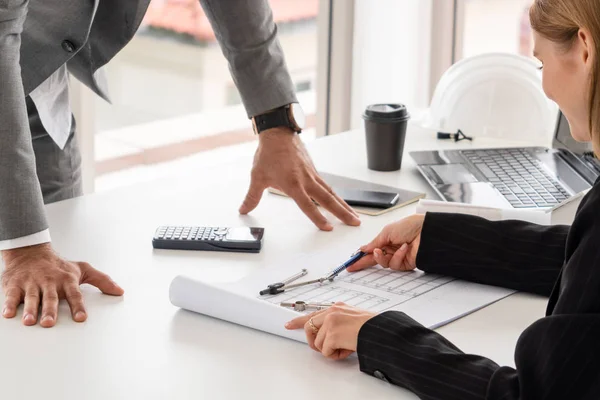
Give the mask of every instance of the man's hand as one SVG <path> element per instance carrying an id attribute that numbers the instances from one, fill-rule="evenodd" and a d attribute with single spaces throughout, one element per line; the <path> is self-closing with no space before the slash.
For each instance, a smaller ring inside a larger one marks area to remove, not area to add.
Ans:
<path id="1" fill-rule="evenodd" d="M 287 128 L 275 128 L 262 132 L 259 136 L 259 146 L 255 155 L 249 191 L 239 212 L 245 215 L 257 207 L 265 189 L 272 187 L 282 191 L 292 198 L 300 208 L 313 222 L 321 230 L 329 231 L 334 228 L 319 211 L 313 200 L 329 211 L 346 224 L 354 226 L 360 225 L 360 220 L 355 212 L 338 196 L 332 190 L 317 173 L 309 155 L 299 137 Z"/>
<path id="2" fill-rule="evenodd" d="M 120 296 L 125 292 L 109 276 L 95 269 L 85 262 L 71 262 L 61 259 L 53 250 L 50 243 L 39 245 L 16 249 L 3 251 L 2 255 L 5 265 L 5 270 L 2 276 L 2 284 L 5 295 L 5 300 L 2 312 L 4 318 L 15 318 L 19 304 L 24 303 L 23 324 L 28 326 L 35 325 L 38 319 L 38 313 L 41 304 L 41 314 L 40 325 L 44 327 L 52 327 L 56 324 L 59 300 L 66 299 L 71 309 L 73 320 L 80 323 L 87 319 L 87 315 L 82 294 L 80 290 L 80 284 L 89 284 L 96 287 L 106 294 Z"/>

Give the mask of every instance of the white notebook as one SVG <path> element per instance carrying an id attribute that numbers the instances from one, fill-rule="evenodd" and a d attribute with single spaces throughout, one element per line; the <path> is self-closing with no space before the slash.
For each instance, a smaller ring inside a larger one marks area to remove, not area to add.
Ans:
<path id="1" fill-rule="evenodd" d="M 520 220 L 542 225 L 550 225 L 552 214 L 544 210 L 536 209 L 531 210 L 515 209 L 507 209 L 479 206 L 470 204 L 420 199 L 417 208 L 417 214 L 424 214 L 427 212 L 467 214 L 481 217 L 492 221 L 507 220 Z"/>

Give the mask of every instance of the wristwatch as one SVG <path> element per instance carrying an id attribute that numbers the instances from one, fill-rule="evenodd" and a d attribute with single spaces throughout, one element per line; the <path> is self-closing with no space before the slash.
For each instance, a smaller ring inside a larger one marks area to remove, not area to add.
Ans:
<path id="1" fill-rule="evenodd" d="M 305 115 L 301 107 L 298 103 L 291 103 L 291 104 L 271 110 L 267 112 L 253 117 L 252 120 L 253 128 L 255 133 L 259 134 L 263 131 L 277 127 L 288 127 L 297 133 L 301 133 L 305 126 Z"/>

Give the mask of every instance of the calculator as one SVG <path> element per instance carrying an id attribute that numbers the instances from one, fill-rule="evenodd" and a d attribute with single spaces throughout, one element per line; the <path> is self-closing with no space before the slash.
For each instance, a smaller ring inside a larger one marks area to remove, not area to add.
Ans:
<path id="1" fill-rule="evenodd" d="M 188 226 L 160 226 L 156 231 L 152 243 L 154 248 L 159 249 L 188 250 L 239 252 L 257 253 L 261 251 L 264 234 L 264 228 L 254 227 L 210 227 Z"/>

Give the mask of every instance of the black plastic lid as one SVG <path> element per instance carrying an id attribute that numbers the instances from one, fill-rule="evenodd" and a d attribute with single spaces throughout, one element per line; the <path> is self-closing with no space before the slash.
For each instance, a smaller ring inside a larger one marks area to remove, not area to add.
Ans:
<path id="1" fill-rule="evenodd" d="M 366 120 L 370 120 L 386 122 L 398 122 L 410 119 L 410 115 L 407 110 L 406 106 L 402 104 L 374 104 L 366 107 L 363 117 Z"/>

